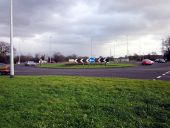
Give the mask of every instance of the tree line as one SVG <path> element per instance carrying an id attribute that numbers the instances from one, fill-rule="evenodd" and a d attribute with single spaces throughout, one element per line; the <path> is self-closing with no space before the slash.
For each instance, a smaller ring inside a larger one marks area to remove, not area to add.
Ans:
<path id="1" fill-rule="evenodd" d="M 38 53 L 33 56 L 34 55 L 19 55 L 21 56 L 16 55 L 14 59 L 15 64 L 16 63 L 19 61 L 19 57 L 21 63 L 28 61 L 33 61 L 38 63 L 40 59 L 45 60 L 49 62 L 57 62 L 55 63 L 61 62 L 65 62 L 69 60 L 69 59 L 84 58 L 88 58 L 87 56 L 81 57 L 76 56 L 78 55 L 73 54 L 68 56 L 64 56 L 64 55 L 58 52 L 56 52 L 50 57 L 49 57 L 44 54 L 43 55 Z M 168 60 L 169 62 L 170 60 L 170 36 L 162 41 L 162 49 L 163 55 L 158 55 L 155 53 L 150 54 L 146 55 L 141 55 L 135 54 L 131 56 L 129 56 L 127 57 L 131 60 L 135 60 L 140 61 L 143 59 L 149 59 L 154 60 L 158 58 L 163 58 Z M 0 41 L 0 63 L 9 63 L 10 59 L 10 47 L 9 43 L 3 42 L 5 41 Z M 16 49 L 14 47 L 14 54 L 16 53 Z M 114 58 L 112 57 L 109 58 L 112 60 L 114 60 Z"/>
<path id="2" fill-rule="evenodd" d="M 78 58 L 78 56 L 74 54 L 67 56 L 65 56 L 58 52 L 54 53 L 51 57 L 46 56 L 48 55 L 38 53 L 34 55 L 16 55 L 16 50 L 14 47 L 14 55 L 15 53 L 14 62 L 16 63 L 20 60 L 21 63 L 23 63 L 27 61 L 33 61 L 38 63 L 40 59 L 45 60 L 49 62 L 51 61 L 52 62 L 65 62 L 69 60 L 70 59 L 74 59 Z M 0 41 L 0 63 L 9 63 L 10 61 L 10 47 L 9 43 L 3 42 L 5 41 Z"/>
<path id="3" fill-rule="evenodd" d="M 17 63 L 19 59 L 20 56 L 20 62 L 23 63 L 27 61 L 33 61 L 37 63 L 38 63 L 40 59 L 45 60 L 45 61 L 53 63 L 64 62 L 68 61 L 70 59 L 76 59 L 77 57 L 77 55 L 73 54 L 74 55 L 65 56 L 58 52 L 56 53 L 55 53 L 50 57 L 44 54 L 42 55 L 43 54 L 38 54 L 38 53 L 33 56 L 31 55 L 24 55 L 16 56 L 15 59 L 15 63 Z"/>

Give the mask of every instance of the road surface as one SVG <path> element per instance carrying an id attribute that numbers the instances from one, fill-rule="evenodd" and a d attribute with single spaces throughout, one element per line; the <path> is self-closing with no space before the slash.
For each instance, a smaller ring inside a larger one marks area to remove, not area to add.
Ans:
<path id="1" fill-rule="evenodd" d="M 126 78 L 141 79 L 162 80 L 166 80 L 170 81 L 170 63 L 160 64 L 158 63 L 153 64 L 155 65 L 147 66 L 141 66 L 125 68 L 119 68 L 101 69 L 52 69 L 44 68 L 30 67 L 26 67 L 22 65 L 16 65 L 15 67 L 15 71 L 16 75 L 58 75 L 77 76 L 86 76 L 105 77 L 117 77 Z"/>

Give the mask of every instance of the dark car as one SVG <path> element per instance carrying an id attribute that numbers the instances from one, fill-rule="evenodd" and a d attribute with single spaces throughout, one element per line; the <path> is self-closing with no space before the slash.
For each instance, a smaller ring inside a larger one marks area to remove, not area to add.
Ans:
<path id="1" fill-rule="evenodd" d="M 153 61 L 148 59 L 144 59 L 143 61 L 142 59 L 142 65 L 151 65 L 155 63 Z"/>
<path id="2" fill-rule="evenodd" d="M 0 63 L 0 74 L 9 74 L 10 72 L 10 65 L 8 64 Z"/>
<path id="3" fill-rule="evenodd" d="M 160 63 L 165 63 L 167 62 L 163 59 L 156 59 L 155 62 Z"/>

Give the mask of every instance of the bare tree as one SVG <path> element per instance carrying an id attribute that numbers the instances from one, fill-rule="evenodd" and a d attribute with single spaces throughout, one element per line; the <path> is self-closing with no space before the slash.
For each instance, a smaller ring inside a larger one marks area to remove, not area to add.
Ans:
<path id="1" fill-rule="evenodd" d="M 10 45 L 8 43 L 1 41 L 0 42 L 0 54 L 7 55 L 9 54 L 10 50 Z"/>
<path id="2" fill-rule="evenodd" d="M 164 59 L 165 57 L 169 62 L 170 60 L 170 35 L 168 38 L 162 41 L 162 51 L 164 55 Z"/>
<path id="3" fill-rule="evenodd" d="M 162 52 L 164 53 L 168 51 L 170 47 L 170 37 L 166 38 L 168 39 L 162 40 Z"/>
<path id="4" fill-rule="evenodd" d="M 65 60 L 65 56 L 58 52 L 54 54 L 53 57 L 54 61 L 57 62 L 64 62 Z"/>
<path id="5" fill-rule="evenodd" d="M 0 63 L 9 63 L 9 58 L 10 48 L 10 44 L 3 41 L 0 41 Z M 15 50 L 14 49 L 14 51 L 15 51 Z"/>

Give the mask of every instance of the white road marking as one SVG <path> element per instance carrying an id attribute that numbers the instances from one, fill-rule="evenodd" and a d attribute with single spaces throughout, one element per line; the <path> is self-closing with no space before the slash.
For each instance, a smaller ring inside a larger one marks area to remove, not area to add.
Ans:
<path id="1" fill-rule="evenodd" d="M 160 79 L 162 77 L 170 77 L 170 76 L 166 76 L 170 73 L 170 71 L 168 71 L 164 73 L 160 76 L 156 77 L 157 78 L 152 80 Z"/>
<path id="2" fill-rule="evenodd" d="M 159 79 L 163 76 L 158 76 L 157 79 Z"/>

